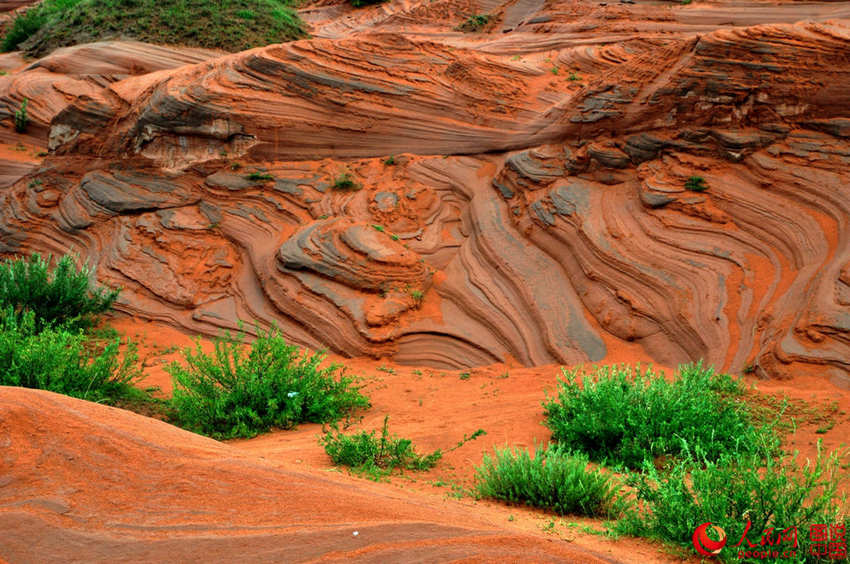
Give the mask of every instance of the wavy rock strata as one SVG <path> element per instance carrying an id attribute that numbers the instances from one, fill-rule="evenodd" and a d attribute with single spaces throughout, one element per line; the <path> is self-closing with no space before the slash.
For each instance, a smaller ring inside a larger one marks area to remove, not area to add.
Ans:
<path id="1" fill-rule="evenodd" d="M 638 343 L 650 358 L 668 364 L 704 359 L 731 371 L 754 365 L 761 375 L 790 376 L 802 366 L 820 366 L 841 375 L 850 370 L 850 256 L 847 248 L 850 79 L 850 30 L 843 19 L 720 28 L 703 12 L 667 7 L 653 23 L 656 33 L 606 35 L 610 20 L 631 18 L 626 5 L 598 11 L 565 3 L 533 7 L 536 22 L 500 15 L 516 32 L 474 40 L 459 33 L 425 39 L 425 26 L 405 37 L 397 33 L 398 18 L 388 17 L 386 34 L 327 28 L 328 37 L 257 49 L 183 67 L 126 78 L 74 97 L 50 119 L 51 155 L 36 172 L 2 192 L 0 232 L 5 252 L 76 250 L 98 262 L 101 279 L 124 286 L 121 309 L 206 333 L 235 325 L 238 318 L 278 324 L 293 341 L 350 355 L 391 356 L 401 362 L 461 367 L 514 359 L 525 364 L 597 362 L 620 343 Z M 581 11 L 584 24 L 569 35 L 545 33 L 568 23 L 567 8 Z M 341 191 L 338 179 L 347 172 L 363 189 Z M 685 189 L 692 176 L 704 177 L 705 192 Z M 789 21 L 795 7 L 777 7 L 776 21 Z M 835 6 L 814 5 L 812 14 L 836 15 Z"/>

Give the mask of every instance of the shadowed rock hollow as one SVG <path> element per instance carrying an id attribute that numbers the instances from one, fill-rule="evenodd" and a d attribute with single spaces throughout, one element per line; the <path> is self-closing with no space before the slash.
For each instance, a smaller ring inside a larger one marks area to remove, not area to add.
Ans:
<path id="1" fill-rule="evenodd" d="M 850 137 L 850 12 L 844 4 L 699 3 L 687 5 L 516 2 L 468 5 L 496 16 L 486 35 L 449 31 L 463 19 L 466 4 L 388 3 L 354 12 L 337 4 L 308 8 L 302 14 L 314 26 L 312 39 L 224 56 L 176 50 L 152 63 L 93 63 L 88 71 L 57 54 L 0 79 L 0 102 L 11 112 L 23 96 L 31 97 L 34 141 L 49 145 L 51 154 L 24 178 L 13 175 L 0 195 L 0 238 L 5 252 L 76 251 L 97 263 L 101 280 L 124 287 L 120 310 L 210 334 L 241 319 L 278 324 L 292 341 L 349 355 L 389 356 L 400 362 L 459 368 L 513 359 L 527 365 L 600 361 L 620 343 L 636 343 L 655 361 L 668 365 L 700 359 L 737 372 L 753 364 L 761 376 L 788 377 L 801 365 L 822 365 L 828 375 L 850 370 L 850 248 L 848 244 Z M 339 190 L 336 179 L 347 172 L 363 189 Z M 705 192 L 685 189 L 692 176 L 704 177 Z"/>

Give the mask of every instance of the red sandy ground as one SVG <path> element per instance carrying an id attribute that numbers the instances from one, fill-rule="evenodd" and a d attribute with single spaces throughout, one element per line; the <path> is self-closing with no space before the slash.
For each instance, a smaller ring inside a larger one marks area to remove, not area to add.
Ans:
<path id="1" fill-rule="evenodd" d="M 614 540 L 580 531 L 577 525 L 588 525 L 600 532 L 604 528 L 601 521 L 583 518 L 554 516 L 545 512 L 455 495 L 474 486 L 474 468 L 494 446 L 511 445 L 530 448 L 549 439 L 540 404 L 547 390 L 553 389 L 561 370 L 558 366 L 526 368 L 505 363 L 469 370 L 469 379 L 459 379 L 463 371 L 446 371 L 397 365 L 390 362 L 364 358 L 346 359 L 330 357 L 366 381 L 365 391 L 373 405 L 351 429 L 379 429 L 386 414 L 390 416 L 390 431 L 413 440 L 421 452 L 454 446 L 464 435 L 483 428 L 487 434 L 446 455 L 433 471 L 396 476 L 378 485 L 334 468 L 318 442 L 322 429 L 316 424 L 300 425 L 296 430 L 271 432 L 249 440 L 229 441 L 229 445 L 253 458 L 281 469 L 303 472 L 340 481 L 360 489 L 388 491 L 408 501 L 448 511 L 461 507 L 503 530 L 538 535 L 554 520 L 555 527 L 544 534 L 625 562 L 662 562 L 682 560 L 658 545 L 640 540 L 625 538 Z M 123 318 L 114 320 L 113 326 L 128 337 L 141 342 L 140 352 L 146 363 L 144 386 L 158 386 L 165 395 L 170 394 L 171 382 L 164 365 L 180 358 L 179 352 L 162 353 L 170 348 L 190 346 L 193 338 L 170 327 Z M 762 393 L 806 402 L 815 411 L 826 411 L 832 401 L 844 406 L 849 392 L 815 374 L 802 373 L 792 381 L 766 381 L 746 380 Z M 850 430 L 850 418 L 842 411 L 833 416 L 834 426 L 822 435 L 815 432 L 823 424 L 798 415 L 797 430 L 786 439 L 786 447 L 800 451 L 801 459 L 815 457 L 820 439 L 826 452 L 841 448 Z M 613 350 L 604 363 L 649 361 L 638 352 L 627 347 Z"/>

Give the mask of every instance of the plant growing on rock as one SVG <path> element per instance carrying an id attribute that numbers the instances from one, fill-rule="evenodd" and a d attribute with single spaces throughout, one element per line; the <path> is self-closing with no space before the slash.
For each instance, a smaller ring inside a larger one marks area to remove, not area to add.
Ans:
<path id="1" fill-rule="evenodd" d="M 258 181 L 262 182 L 274 180 L 274 176 L 270 174 L 257 171 L 255 171 L 248 174 L 245 178 L 251 181 Z"/>
<path id="2" fill-rule="evenodd" d="M 476 32 L 480 31 L 488 24 L 492 17 L 492 16 L 485 14 L 470 15 L 466 20 L 455 28 L 457 31 L 468 32 Z"/>
<path id="3" fill-rule="evenodd" d="M 28 99 L 24 98 L 14 115 L 14 127 L 16 132 L 20 133 L 24 133 L 27 131 L 29 124 L 29 118 L 27 109 L 28 103 Z"/>
<path id="4" fill-rule="evenodd" d="M 71 331 L 92 326 L 96 321 L 97 316 L 111 309 L 121 290 L 101 288 L 91 285 L 92 269 L 87 265 L 77 268 L 72 257 L 67 255 L 59 258 L 54 269 L 50 269 L 51 255 L 44 259 L 37 253 L 28 258 L 6 259 L 0 266 L 0 308 L 10 308 L 19 315 L 24 312 L 33 312 L 36 331 L 48 326 L 65 327 Z"/>
<path id="5" fill-rule="evenodd" d="M 356 191 L 363 187 L 353 179 L 352 175 L 348 172 L 342 172 L 334 180 L 333 189 L 338 190 Z"/>
<path id="6" fill-rule="evenodd" d="M 685 186 L 686 190 L 701 192 L 707 190 L 708 186 L 704 178 L 699 176 L 692 176 L 687 179 Z"/>
<path id="7" fill-rule="evenodd" d="M 369 401 L 355 384 L 355 379 L 343 375 L 339 364 L 321 368 L 324 356 L 320 354 L 309 354 L 286 342 L 277 328 L 265 331 L 258 329 L 258 337 L 249 347 L 244 344 L 244 333 L 232 338 L 229 334 L 215 340 L 213 354 L 206 354 L 198 340 L 194 349 L 188 348 L 183 351 L 185 364 L 173 363 L 166 368 L 174 382 L 173 405 L 176 422 L 189 430 L 217 438 L 251 437 L 274 428 L 291 428 L 301 422 L 329 423 L 337 421 L 356 409 L 368 407 Z"/>

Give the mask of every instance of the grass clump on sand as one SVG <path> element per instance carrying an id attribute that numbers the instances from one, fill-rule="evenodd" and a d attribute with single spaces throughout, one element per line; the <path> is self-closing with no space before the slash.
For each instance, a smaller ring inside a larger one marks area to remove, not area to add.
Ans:
<path id="1" fill-rule="evenodd" d="M 682 366 L 671 382 L 649 369 L 644 370 L 621 366 L 597 368 L 595 372 L 582 378 L 582 386 L 578 385 L 579 371 L 564 371 L 556 396 L 545 401 L 545 424 L 552 432 L 552 438 L 566 448 L 587 454 L 591 460 L 610 465 L 640 468 L 646 460 L 653 462 L 682 454 L 687 448 L 705 453 L 715 459 L 725 454 L 747 452 L 757 441 L 758 431 L 750 421 L 748 408 L 736 398 L 743 392 L 740 383 L 699 363 Z"/>
<path id="2" fill-rule="evenodd" d="M 43 258 L 37 253 L 28 258 L 6 259 L 0 266 L 0 309 L 10 308 L 19 314 L 30 311 L 33 315 L 34 332 L 40 331 L 48 326 L 59 327 L 72 331 L 91 327 L 99 315 L 111 309 L 119 294 L 117 289 L 110 290 L 93 286 L 91 282 L 92 270 L 87 264 L 78 269 L 72 256 L 63 256 L 56 263 L 55 267 L 51 268 L 52 257 Z"/>
<path id="3" fill-rule="evenodd" d="M 258 46 L 288 41 L 305 36 L 303 25 L 289 0 L 222 0 L 212 3 L 201 0 L 46 0 L 16 17 L 2 41 L 2 51 L 21 49 L 34 56 L 43 56 L 56 48 L 112 38 L 130 38 L 152 43 L 223 49 L 234 52 Z"/>
<path id="4" fill-rule="evenodd" d="M 363 187 L 358 182 L 357 183 L 349 172 L 343 172 L 334 178 L 334 181 L 332 187 L 334 190 L 355 191 L 359 190 Z"/>
<path id="5" fill-rule="evenodd" d="M 551 445 L 546 449 L 538 446 L 533 457 L 524 449 L 496 449 L 493 456 L 485 455 L 482 465 L 476 469 L 477 491 L 481 497 L 489 498 L 551 510 L 559 514 L 574 514 L 595 517 L 609 517 L 618 515 L 624 510 L 625 502 L 620 498 L 620 482 L 611 475 L 596 469 L 587 468 L 589 461 L 586 455 L 569 452 L 559 445 Z"/>
<path id="6" fill-rule="evenodd" d="M 738 551 L 796 550 L 798 562 L 830 561 L 811 554 L 810 525 L 817 524 L 850 526 L 847 515 L 842 508 L 845 501 L 837 495 L 839 459 L 836 454 L 825 456 L 819 451 L 816 459 L 799 466 L 795 456 L 778 455 L 771 441 L 766 441 L 754 452 L 743 454 L 723 454 L 719 459 L 713 460 L 693 454 L 661 471 L 646 462 L 641 473 L 633 473 L 628 481 L 635 489 L 638 505 L 628 515 L 615 524 L 614 529 L 618 533 L 658 539 L 693 551 L 693 534 L 699 525 L 709 522 L 722 528 L 727 536 L 727 544 L 717 557 L 722 561 L 762 562 L 762 559 L 738 559 Z M 796 526 L 797 547 L 789 540 L 781 542 L 783 535 L 789 535 Z M 765 530 L 776 546 L 765 546 L 760 543 Z"/>
<path id="7" fill-rule="evenodd" d="M 121 339 L 97 340 L 81 332 L 74 332 L 62 327 L 39 328 L 33 311 L 19 314 L 7 308 L 0 316 L 0 385 L 16 386 L 46 390 L 86 400 L 113 404 L 120 401 L 137 401 L 147 394 L 131 385 L 139 375 L 135 346 L 129 345 L 124 353 L 120 352 Z"/>
<path id="8" fill-rule="evenodd" d="M 276 328 L 266 331 L 258 330 L 258 336 L 247 350 L 243 345 L 244 335 L 233 337 L 229 335 L 215 340 L 212 355 L 204 352 L 198 340 L 194 349 L 188 348 L 183 351 L 185 364 L 173 363 L 166 368 L 175 382 L 172 403 L 174 421 L 188 430 L 221 439 L 255 436 L 272 428 L 291 428 L 301 422 L 327 423 L 337 421 L 355 409 L 369 407 L 368 398 L 361 394 L 353 379 L 337 373 L 342 369 L 337 365 L 319 368 L 324 356 L 320 354 L 308 354 L 287 343 Z"/>
<path id="9" fill-rule="evenodd" d="M 386 416 L 379 436 L 376 431 L 367 432 L 363 431 L 350 435 L 345 435 L 335 427 L 324 434 L 320 441 L 326 453 L 336 465 L 348 466 L 357 472 L 377 478 L 391 473 L 395 470 L 426 470 L 432 468 L 442 457 L 442 453 L 439 449 L 427 455 L 418 454 L 410 439 L 400 438 L 389 433 L 388 426 L 389 416 Z"/>
<path id="10" fill-rule="evenodd" d="M 410 439 L 402 438 L 390 434 L 388 427 L 389 416 L 385 416 L 380 435 L 374 430 L 370 432 L 363 431 L 350 435 L 345 435 L 334 426 L 324 434 L 320 441 L 328 455 L 335 464 L 349 467 L 359 474 L 364 474 L 374 479 L 389 475 L 395 470 L 412 470 L 416 471 L 427 470 L 435 466 L 444 453 L 440 448 L 426 455 L 418 454 Z M 450 452 L 459 448 L 467 442 L 487 434 L 482 428 L 469 435 L 465 436 L 453 447 L 445 452 Z"/>
<path id="11" fill-rule="evenodd" d="M 148 395 L 131 384 L 139 375 L 135 346 L 128 344 L 124 353 L 120 353 L 121 343 L 119 338 L 102 339 L 95 337 L 90 331 L 100 315 L 111 309 L 120 291 L 95 287 L 91 283 L 91 270 L 87 265 L 77 269 L 73 257 L 63 256 L 51 268 L 51 257 L 45 258 L 34 254 L 28 258 L 7 259 L 0 266 L 0 385 L 16 386 L 46 390 L 92 401 L 111 403 L 144 399 Z"/>

